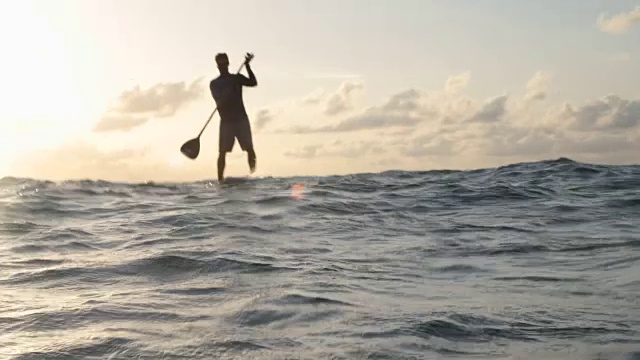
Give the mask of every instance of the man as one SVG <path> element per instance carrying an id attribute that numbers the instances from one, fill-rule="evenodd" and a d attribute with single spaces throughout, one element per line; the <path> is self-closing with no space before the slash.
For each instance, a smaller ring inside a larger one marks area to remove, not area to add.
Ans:
<path id="1" fill-rule="evenodd" d="M 236 137 L 242 150 L 247 152 L 248 162 L 251 174 L 255 171 L 256 163 L 256 156 L 253 145 L 250 123 L 244 105 L 242 95 L 242 86 L 257 87 L 257 80 L 250 66 L 250 62 L 254 56 L 250 53 L 246 54 L 244 63 L 248 73 L 248 78 L 240 73 L 234 74 L 229 74 L 229 60 L 226 53 L 218 53 L 215 58 L 220 75 L 209 83 L 212 96 L 216 103 L 221 120 L 219 130 L 219 156 L 217 161 L 218 171 L 218 180 L 221 184 L 224 179 L 224 170 L 226 162 L 226 153 L 232 151 Z"/>

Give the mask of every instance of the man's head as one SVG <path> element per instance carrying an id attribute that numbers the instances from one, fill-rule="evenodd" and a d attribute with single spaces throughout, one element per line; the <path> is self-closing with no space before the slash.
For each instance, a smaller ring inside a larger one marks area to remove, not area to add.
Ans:
<path id="1" fill-rule="evenodd" d="M 228 72 L 229 61 L 228 57 L 226 53 L 220 53 L 216 54 L 215 59 L 218 69 L 222 72 Z"/>

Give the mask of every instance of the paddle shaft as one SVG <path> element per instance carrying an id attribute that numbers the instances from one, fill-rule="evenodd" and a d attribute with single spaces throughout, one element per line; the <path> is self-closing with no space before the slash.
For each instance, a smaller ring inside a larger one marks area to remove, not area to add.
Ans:
<path id="1" fill-rule="evenodd" d="M 202 134 L 206 128 L 208 124 L 211 120 L 214 115 L 217 111 L 218 110 L 217 107 L 216 107 L 207 120 L 202 129 L 198 135 L 197 138 L 200 138 Z M 240 72 L 245 64 L 244 62 L 243 62 L 237 72 L 238 73 Z"/>

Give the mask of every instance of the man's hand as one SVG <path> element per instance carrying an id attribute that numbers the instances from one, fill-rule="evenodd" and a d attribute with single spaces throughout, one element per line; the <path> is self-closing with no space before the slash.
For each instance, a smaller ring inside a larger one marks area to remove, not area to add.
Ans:
<path id="1" fill-rule="evenodd" d="M 245 56 L 245 61 L 244 63 L 246 67 L 249 77 L 245 82 L 243 79 L 243 85 L 246 86 L 250 86 L 252 87 L 257 85 L 257 81 L 255 76 L 250 66 L 250 63 L 254 56 L 252 53 L 247 52 Z"/>
<path id="2" fill-rule="evenodd" d="M 254 55 L 251 53 L 246 53 L 245 58 L 245 65 L 248 66 L 249 66 L 250 61 L 253 59 Z"/>

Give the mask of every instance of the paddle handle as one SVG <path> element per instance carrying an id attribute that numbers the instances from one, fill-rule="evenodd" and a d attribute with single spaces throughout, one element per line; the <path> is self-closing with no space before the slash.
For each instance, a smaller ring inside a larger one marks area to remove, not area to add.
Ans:
<path id="1" fill-rule="evenodd" d="M 217 110 L 217 107 L 216 107 L 209 117 L 208 119 L 199 133 L 197 137 L 198 138 L 200 138 L 202 134 L 206 128 L 208 124 Z"/>
<path id="2" fill-rule="evenodd" d="M 201 130 L 197 137 L 197 138 L 201 138 L 200 137 L 204 131 L 211 120 L 213 116 L 217 111 L 218 110 L 217 107 L 216 107 L 211 114 Z M 239 74 L 245 64 L 245 62 L 243 62 L 239 68 L 237 72 Z"/>

